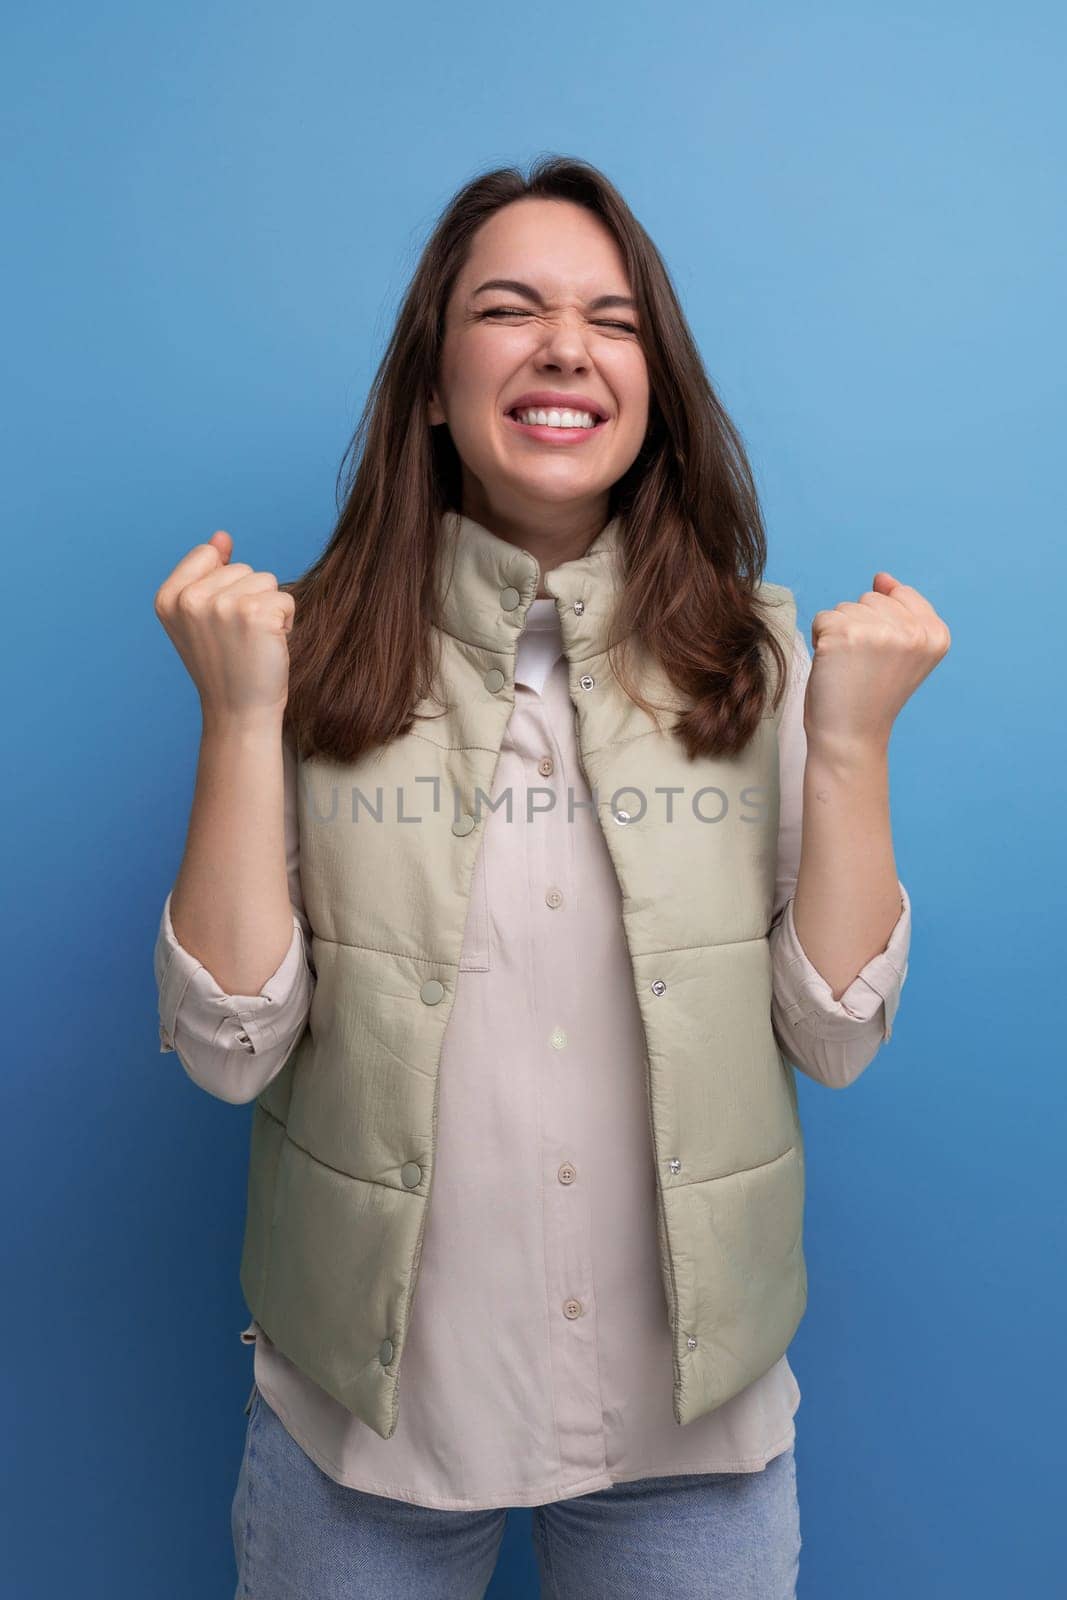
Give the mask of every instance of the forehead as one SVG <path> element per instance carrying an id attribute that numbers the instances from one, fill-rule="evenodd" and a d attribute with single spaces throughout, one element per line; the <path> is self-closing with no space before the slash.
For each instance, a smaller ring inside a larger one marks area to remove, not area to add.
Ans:
<path id="1" fill-rule="evenodd" d="M 537 288 L 546 298 L 574 294 L 585 297 L 611 292 L 628 294 L 630 287 L 621 252 L 607 227 L 586 208 L 567 202 L 530 199 L 512 203 L 495 212 L 474 235 L 467 261 L 457 281 L 457 289 L 468 293 L 487 278 L 504 277 L 523 280 Z"/>

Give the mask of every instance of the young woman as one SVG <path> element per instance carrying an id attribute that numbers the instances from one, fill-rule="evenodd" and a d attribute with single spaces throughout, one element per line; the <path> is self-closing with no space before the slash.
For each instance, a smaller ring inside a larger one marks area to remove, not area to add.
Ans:
<path id="1" fill-rule="evenodd" d="M 155 609 L 199 690 L 204 724 L 188 840 L 155 946 L 162 1043 L 209 1094 L 254 1106 L 242 1275 L 256 1375 L 231 1520 L 242 1596 L 480 1597 L 493 1574 L 507 1506 L 531 1506 L 545 1594 L 587 1600 L 653 1589 L 686 1597 L 793 1596 L 800 1544 L 792 1423 L 800 1395 L 785 1352 L 807 1303 L 802 1237 L 804 1166 L 794 1068 L 834 1087 L 851 1083 L 889 1036 L 907 967 L 911 907 L 893 861 L 887 750 L 895 715 L 948 649 L 949 631 L 923 596 L 883 572 L 860 598 L 815 614 L 810 659 L 789 589 L 762 581 L 766 535 L 741 440 L 714 394 L 658 253 L 612 184 L 585 162 L 554 159 L 479 176 L 451 200 L 422 255 L 354 441 L 352 478 L 328 548 L 296 583 L 235 561 L 227 532 L 189 550 L 157 592 Z"/>

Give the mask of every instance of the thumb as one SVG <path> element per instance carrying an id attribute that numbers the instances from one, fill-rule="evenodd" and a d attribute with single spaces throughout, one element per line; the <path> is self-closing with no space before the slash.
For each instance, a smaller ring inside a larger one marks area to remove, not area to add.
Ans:
<path id="1" fill-rule="evenodd" d="M 232 554 L 233 548 L 233 538 L 226 530 L 215 531 L 207 543 L 219 551 L 222 563 L 227 564 Z"/>

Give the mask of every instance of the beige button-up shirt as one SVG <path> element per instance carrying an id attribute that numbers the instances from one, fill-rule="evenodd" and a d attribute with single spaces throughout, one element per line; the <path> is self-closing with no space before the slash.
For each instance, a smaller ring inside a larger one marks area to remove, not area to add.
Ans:
<path id="1" fill-rule="evenodd" d="M 512 797 L 490 811 L 474 876 L 456 994 L 442 1050 L 436 1164 L 416 1292 L 400 1377 L 400 1416 L 393 1438 L 384 1440 L 311 1381 L 253 1323 L 240 1337 L 255 1342 L 254 1379 L 295 1440 L 332 1479 L 364 1491 L 447 1510 L 536 1505 L 654 1474 L 757 1470 L 792 1442 L 800 1391 L 786 1356 L 728 1403 L 681 1428 L 671 1414 L 672 1352 L 657 1253 L 655 1179 L 644 1076 L 644 1039 L 622 924 L 619 884 L 579 764 L 575 722 L 554 599 L 534 599 L 518 644 L 515 704 L 502 745 L 491 798 Z M 771 938 L 774 980 L 772 1020 L 785 1056 L 807 1075 L 837 1087 L 854 1080 L 888 1037 L 907 969 L 911 906 L 901 883 L 901 915 L 885 949 L 868 963 L 838 1001 L 800 947 L 791 915 L 800 849 L 804 758 L 803 702 L 810 657 L 797 629 L 792 678 L 779 732 L 781 795 L 777 896 Z M 229 996 L 174 937 L 166 896 L 155 953 L 162 1050 L 174 1049 L 193 1082 L 232 1104 L 251 1101 L 284 1065 L 304 1028 L 315 979 L 300 888 L 295 761 L 286 745 L 286 834 L 295 931 L 288 955 L 257 997 Z"/>

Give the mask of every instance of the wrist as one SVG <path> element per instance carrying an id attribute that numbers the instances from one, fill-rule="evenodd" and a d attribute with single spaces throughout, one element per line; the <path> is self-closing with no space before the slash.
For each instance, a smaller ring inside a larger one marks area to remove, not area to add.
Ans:
<path id="1" fill-rule="evenodd" d="M 880 774 L 888 767 L 888 738 L 875 736 L 830 736 L 815 734 L 807 736 L 807 765 L 828 773 L 853 778 L 867 773 Z"/>
<path id="2" fill-rule="evenodd" d="M 284 723 L 284 706 L 267 708 L 249 708 L 238 711 L 214 708 L 202 704 L 202 735 L 204 739 L 245 740 L 254 741 L 281 739 Z"/>

